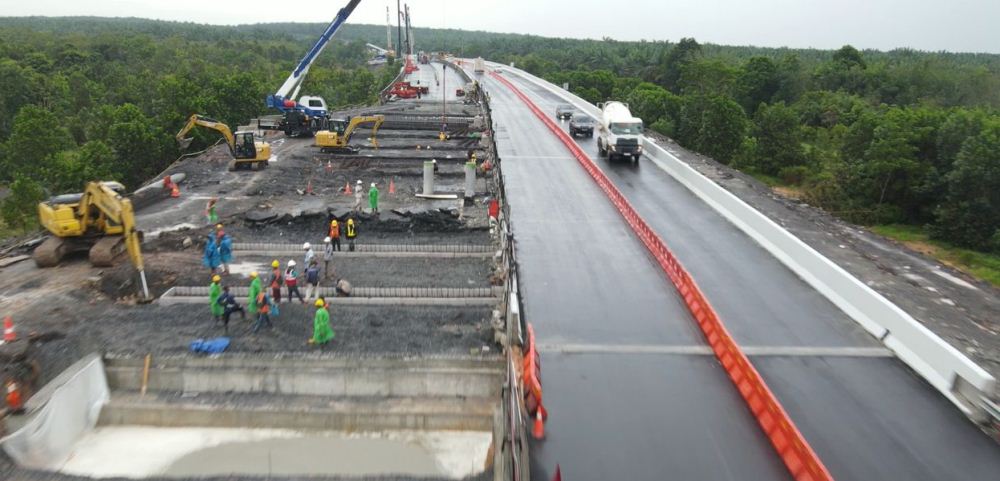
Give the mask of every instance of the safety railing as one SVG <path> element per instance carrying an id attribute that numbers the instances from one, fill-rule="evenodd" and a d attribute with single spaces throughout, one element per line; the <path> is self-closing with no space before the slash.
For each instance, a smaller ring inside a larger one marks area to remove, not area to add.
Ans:
<path id="1" fill-rule="evenodd" d="M 498 232 L 501 256 L 500 264 L 507 272 L 502 297 L 504 332 L 507 360 L 507 377 L 503 391 L 501 407 L 503 418 L 502 439 L 498 439 L 499 455 L 495 457 L 498 479 L 519 481 L 528 480 L 530 476 L 528 457 L 529 444 L 523 403 L 524 393 L 521 356 L 526 328 L 518 285 L 518 268 L 514 238 L 509 220 L 510 211 L 505 187 L 502 162 L 497 149 L 490 105 L 483 97 L 482 106 L 488 139 L 486 160 L 492 163 L 491 173 L 493 182 L 489 182 L 490 196 L 498 203 L 499 209 L 495 228 Z M 465 73 L 461 68 L 447 62 L 460 73 Z"/>

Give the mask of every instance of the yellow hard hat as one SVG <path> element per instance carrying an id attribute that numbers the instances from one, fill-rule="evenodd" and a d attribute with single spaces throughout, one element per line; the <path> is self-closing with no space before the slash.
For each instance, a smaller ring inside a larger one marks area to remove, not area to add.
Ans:
<path id="1" fill-rule="evenodd" d="M 221 224 L 217 224 L 216 227 L 218 229 L 222 229 L 223 227 L 224 226 L 220 223 Z"/>
<path id="2" fill-rule="evenodd" d="M 338 221 L 335 219 L 331 221 L 331 225 L 335 225 L 334 226 L 338 224 Z"/>
<path id="3" fill-rule="evenodd" d="M 221 281 L 221 277 L 219 275 L 215 275 L 212 277 L 212 281 L 216 283 L 220 282 Z"/>
<path id="4" fill-rule="evenodd" d="M 353 219 L 348 219 L 347 223 L 353 225 L 354 222 Z"/>
<path id="5" fill-rule="evenodd" d="M 254 271 L 253 270 L 250 274 L 250 278 L 254 278 L 258 277 L 258 272 Z"/>
<path id="6" fill-rule="evenodd" d="M 315 302 L 315 306 L 318 307 L 324 307 L 325 305 L 324 301 L 321 299 L 317 299 Z"/>
<path id="7" fill-rule="evenodd" d="M 271 265 L 273 268 L 278 268 L 280 265 L 279 261 L 277 260 L 273 260 L 273 263 L 272 261 Z"/>

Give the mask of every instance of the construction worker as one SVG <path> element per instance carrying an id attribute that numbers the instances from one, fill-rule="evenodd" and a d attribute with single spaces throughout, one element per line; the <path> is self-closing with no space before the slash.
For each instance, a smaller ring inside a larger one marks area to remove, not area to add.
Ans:
<path id="1" fill-rule="evenodd" d="M 376 214 L 378 213 L 379 191 L 377 188 L 375 183 L 373 182 L 370 186 L 368 194 L 369 200 L 369 205 L 372 211 L 372 213 Z"/>
<path id="2" fill-rule="evenodd" d="M 221 256 L 213 234 L 209 234 L 205 246 L 203 256 L 203 265 L 210 268 L 210 275 L 214 275 L 216 271 L 221 263 Z"/>
<path id="3" fill-rule="evenodd" d="M 289 260 L 284 274 L 284 281 L 288 290 L 288 302 L 293 302 L 293 295 L 298 297 L 301 303 L 305 304 L 305 300 L 299 290 L 297 284 L 298 273 L 295 269 L 296 263 L 294 260 Z"/>
<path id="4" fill-rule="evenodd" d="M 283 277 L 280 268 L 280 264 L 278 260 L 273 260 L 271 265 L 272 269 L 272 273 L 269 282 L 269 286 L 271 289 L 271 297 L 275 303 L 281 303 L 281 288 L 283 281 Z"/>
<path id="5" fill-rule="evenodd" d="M 205 214 L 208 225 L 216 224 L 218 221 L 218 216 L 216 212 L 216 204 L 219 199 L 213 197 L 208 200 L 206 207 Z"/>
<path id="6" fill-rule="evenodd" d="M 217 301 L 221 298 L 222 290 L 220 283 L 222 279 L 218 274 L 212 276 L 209 292 L 210 309 L 214 320 L 219 323 L 224 312 L 224 307 Z"/>
<path id="7" fill-rule="evenodd" d="M 335 286 L 335 291 L 338 296 L 348 297 L 350 296 L 352 287 L 350 283 L 344 279 L 338 279 Z"/>
<path id="8" fill-rule="evenodd" d="M 354 191 L 355 198 L 355 202 L 352 211 L 355 212 L 361 212 L 361 207 L 363 192 L 362 193 L 363 185 L 361 180 L 359 179 L 356 184 L 355 193 Z"/>
<path id="9" fill-rule="evenodd" d="M 246 321 L 246 313 L 242 306 L 237 302 L 235 297 L 231 294 L 229 286 L 224 286 L 222 295 L 218 299 L 216 303 L 223 307 L 223 313 L 222 315 L 225 332 L 228 333 L 228 325 L 232 313 L 239 312 L 243 321 Z"/>
<path id="10" fill-rule="evenodd" d="M 270 319 L 271 305 L 270 305 L 272 301 L 264 290 L 258 293 L 258 294 L 255 300 L 256 304 L 259 306 L 257 319 L 252 329 L 254 333 L 258 332 L 266 323 L 268 327 L 273 327 Z"/>
<path id="11" fill-rule="evenodd" d="M 334 338 L 334 333 L 330 325 L 329 313 L 326 308 L 325 301 L 318 298 L 315 302 L 316 310 L 314 318 L 314 330 L 313 335 L 308 341 L 309 344 L 322 345 L 327 343 Z"/>
<path id="12" fill-rule="evenodd" d="M 334 251 L 330 236 L 324 239 L 324 279 L 330 279 L 330 264 L 333 259 L 333 253 Z"/>
<path id="13" fill-rule="evenodd" d="M 307 284 L 306 299 L 313 299 L 318 295 L 318 291 L 320 275 L 318 263 L 314 258 L 304 272 Z"/>
<path id="14" fill-rule="evenodd" d="M 220 260 L 224 275 L 230 274 L 229 266 L 232 260 L 232 238 L 227 234 L 220 230 L 221 236 L 218 244 Z"/>
<path id="15" fill-rule="evenodd" d="M 215 233 L 216 237 L 216 242 L 220 244 L 221 240 L 225 235 L 224 229 L 222 224 L 218 223 L 215 227 L 216 231 Z"/>
<path id="16" fill-rule="evenodd" d="M 355 251 L 355 240 L 357 236 L 357 231 L 355 223 L 353 218 L 349 218 L 347 221 L 346 230 L 346 235 L 348 242 L 349 247 L 349 251 Z"/>
<path id="17" fill-rule="evenodd" d="M 256 315 L 258 310 L 257 296 L 262 291 L 262 287 L 258 272 L 254 271 L 250 273 L 251 284 L 248 291 L 248 304 L 247 308 L 251 316 Z"/>
<path id="18" fill-rule="evenodd" d="M 310 243 L 306 241 L 303 245 L 304 255 L 304 260 L 303 264 L 306 268 L 310 265 L 315 258 L 315 253 Z"/>
<path id="19" fill-rule="evenodd" d="M 331 241 L 333 249 L 337 251 L 341 251 L 340 236 L 340 228 L 339 223 L 337 219 L 333 219 L 330 224 L 329 231 L 329 237 Z"/>

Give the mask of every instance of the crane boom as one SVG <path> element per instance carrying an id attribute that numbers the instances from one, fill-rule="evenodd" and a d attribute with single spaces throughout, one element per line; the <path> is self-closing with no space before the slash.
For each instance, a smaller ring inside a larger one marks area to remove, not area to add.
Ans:
<path id="1" fill-rule="evenodd" d="M 360 2 L 360 0 L 350 0 L 346 6 L 339 10 L 336 16 L 313 46 L 301 60 L 290 75 L 274 94 L 270 95 L 266 98 L 267 107 L 276 108 L 284 112 L 291 110 L 301 110 L 310 115 L 319 116 L 326 115 L 325 111 L 298 104 L 295 100 L 302 83 L 312 64 L 328 43 Z"/>

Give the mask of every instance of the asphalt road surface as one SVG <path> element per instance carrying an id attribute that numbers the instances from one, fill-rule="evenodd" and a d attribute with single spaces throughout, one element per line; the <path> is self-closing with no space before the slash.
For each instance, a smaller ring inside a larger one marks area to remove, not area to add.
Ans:
<path id="1" fill-rule="evenodd" d="M 543 389 L 550 414 L 546 439 L 532 448 L 533 478 L 548 480 L 557 462 L 568 479 L 662 479 L 668 474 L 677 479 L 788 479 L 787 474 L 714 358 L 698 353 L 681 353 L 681 346 L 697 346 L 703 341 L 672 288 L 611 205 L 567 150 L 505 86 L 484 76 L 484 84 L 491 96 L 518 251 L 526 320 L 534 324 L 542 350 Z M 739 344 L 762 354 L 750 356 L 795 422 L 836 479 L 991 480 L 1000 472 L 1000 447 L 896 359 L 880 354 L 879 344 L 849 318 L 750 239 L 648 160 L 611 163 L 597 156 L 596 140 L 581 138 L 576 141 L 594 159 L 691 272 Z M 515 76 L 505 74 L 543 110 L 554 115 L 558 97 Z"/>

